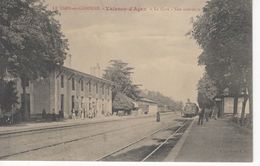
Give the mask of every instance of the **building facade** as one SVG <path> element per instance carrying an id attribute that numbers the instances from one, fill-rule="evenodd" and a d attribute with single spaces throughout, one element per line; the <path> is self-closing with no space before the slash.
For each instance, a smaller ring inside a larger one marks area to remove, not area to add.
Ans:
<path id="1" fill-rule="evenodd" d="M 138 112 L 141 114 L 156 114 L 158 111 L 158 105 L 155 101 L 145 98 L 141 98 L 138 102 L 138 108 L 139 108 Z"/>
<path id="2" fill-rule="evenodd" d="M 171 107 L 167 105 L 159 104 L 158 105 L 158 110 L 159 112 L 163 112 L 174 111 L 174 109 L 171 109 Z"/>
<path id="3" fill-rule="evenodd" d="M 111 81 L 107 80 L 88 74 L 72 69 L 66 67 L 62 67 L 56 70 L 50 74 L 48 78 L 40 79 L 30 82 L 26 88 L 27 96 L 28 100 L 26 101 L 29 108 L 31 118 L 41 116 L 42 112 L 60 114 L 61 112 L 64 118 L 68 118 L 72 117 L 75 112 L 78 116 L 85 117 L 89 117 L 91 118 L 99 116 L 112 114 L 112 95 L 111 88 L 113 84 Z M 23 104 L 23 97 L 21 83 L 19 79 L 17 83 L 18 99 L 19 104 L 15 107 L 21 108 Z"/>

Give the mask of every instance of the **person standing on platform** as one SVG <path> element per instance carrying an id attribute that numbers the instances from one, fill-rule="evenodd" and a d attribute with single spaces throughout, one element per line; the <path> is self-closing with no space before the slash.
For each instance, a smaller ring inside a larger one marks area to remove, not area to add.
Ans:
<path id="1" fill-rule="evenodd" d="M 156 115 L 156 121 L 159 122 L 160 122 L 160 115 L 159 110 Z"/>
<path id="2" fill-rule="evenodd" d="M 217 120 L 218 112 L 219 111 L 217 106 L 216 103 L 213 107 L 212 114 L 211 118 L 215 118 L 213 119 Z"/>
<path id="3" fill-rule="evenodd" d="M 206 107 L 205 110 L 205 118 L 207 122 L 209 121 L 209 117 L 211 110 L 209 107 Z"/>
<path id="4" fill-rule="evenodd" d="M 198 125 L 203 125 L 203 122 L 205 113 L 205 109 L 206 108 L 202 107 L 199 112 L 199 114 L 198 112 L 199 116 Z"/>
<path id="5" fill-rule="evenodd" d="M 75 117 L 77 120 L 79 113 L 79 100 L 78 95 L 75 100 L 75 108 L 74 109 L 75 113 Z"/>
<path id="6" fill-rule="evenodd" d="M 72 112 L 72 117 L 75 121 L 76 117 L 75 110 L 73 107 Z"/>

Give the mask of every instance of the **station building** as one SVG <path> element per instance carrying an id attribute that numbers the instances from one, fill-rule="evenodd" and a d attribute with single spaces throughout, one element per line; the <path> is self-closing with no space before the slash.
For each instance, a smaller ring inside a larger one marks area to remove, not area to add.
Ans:
<path id="1" fill-rule="evenodd" d="M 65 119 L 72 117 L 73 112 L 79 110 L 82 112 L 84 117 L 95 117 L 99 116 L 112 114 L 112 94 L 111 90 L 113 82 L 103 79 L 99 77 L 88 74 L 66 67 L 62 67 L 49 74 L 49 77 L 36 80 L 28 83 L 28 86 L 26 87 L 27 97 L 27 103 L 30 114 L 30 118 L 35 118 L 41 116 L 44 109 L 48 115 L 48 113 L 53 114 L 51 113 L 59 114 L 61 111 Z M 21 84 L 21 80 L 18 80 L 16 86 L 18 94 L 18 102 L 20 103 L 15 106 L 18 110 L 22 107 L 23 103 L 23 96 Z"/>

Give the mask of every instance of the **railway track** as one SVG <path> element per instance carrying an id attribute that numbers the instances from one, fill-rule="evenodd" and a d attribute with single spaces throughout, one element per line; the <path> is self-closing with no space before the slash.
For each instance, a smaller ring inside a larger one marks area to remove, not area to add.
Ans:
<path id="1" fill-rule="evenodd" d="M 169 126 L 164 128 L 159 129 L 152 133 L 145 136 L 140 139 L 129 144 L 116 150 L 101 157 L 96 160 L 97 161 L 114 161 L 114 155 L 119 153 L 122 151 L 126 151 L 127 147 L 128 148 L 132 149 L 130 147 L 142 142 L 143 141 L 147 139 L 149 139 L 154 135 L 162 131 L 163 131 L 174 128 L 174 132 L 165 138 L 163 142 L 158 145 L 142 157 L 138 159 L 134 159 L 134 161 L 149 161 L 158 151 L 162 149 L 163 145 L 164 146 L 172 139 L 176 136 L 180 138 L 183 133 L 188 127 L 192 120 L 184 120 L 182 125 L 181 125 L 176 128 L 172 126 L 170 128 Z M 115 161 L 126 161 L 122 158 L 118 160 L 118 159 Z M 172 146 L 170 149 L 173 148 Z"/>
<path id="2" fill-rule="evenodd" d="M 17 155 L 26 153 L 35 151 L 52 147 L 74 142 L 86 139 L 88 139 L 99 136 L 109 133 L 116 132 L 122 130 L 126 130 L 124 129 L 139 127 L 145 125 L 150 125 L 150 123 L 154 123 L 154 120 L 149 121 L 144 123 L 137 123 L 137 124 L 126 127 L 124 127 L 108 130 L 103 132 L 95 133 L 97 134 L 88 135 L 72 139 L 69 139 L 65 141 L 57 141 L 56 143 L 52 143 L 47 145 L 44 145 L 28 149 L 22 150 L 21 151 L 0 156 L 0 160 L 2 160 L 12 156 L 16 156 Z M 48 132 L 48 130 L 43 130 L 40 132 Z M 28 134 L 28 132 L 25 132 L 25 134 Z"/>
<path id="3" fill-rule="evenodd" d="M 133 120 L 133 118 L 125 119 L 117 119 L 105 121 L 89 123 L 70 124 L 66 125 L 58 126 L 53 126 L 41 128 L 29 129 L 24 130 L 20 131 L 5 132 L 1 133 L 0 134 L 0 138 L 2 138 L 12 136 L 20 136 L 36 134 L 43 133 L 50 131 L 57 131 L 69 129 L 73 128 L 77 128 L 87 126 L 92 126 L 94 125 L 107 123 L 114 122 L 119 122 L 124 120 L 125 121 Z M 137 117 L 134 119 L 150 118 L 153 116 L 144 116 L 142 117 Z M 165 116 L 169 114 L 170 113 L 165 113 L 160 116 Z"/>

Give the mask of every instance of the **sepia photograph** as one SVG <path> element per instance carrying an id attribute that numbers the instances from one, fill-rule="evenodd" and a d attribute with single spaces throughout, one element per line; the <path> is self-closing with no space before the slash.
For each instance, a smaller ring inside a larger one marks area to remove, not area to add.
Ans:
<path id="1" fill-rule="evenodd" d="M 255 163 L 253 137 L 255 136 L 253 122 L 257 120 L 254 116 L 253 97 L 253 19 L 253 0 L 104 0 L 0 0 L 0 162 L 13 161 L 74 161 L 102 163 L 111 162 L 144 162 L 181 163 L 185 162 L 222 163 Z"/>

